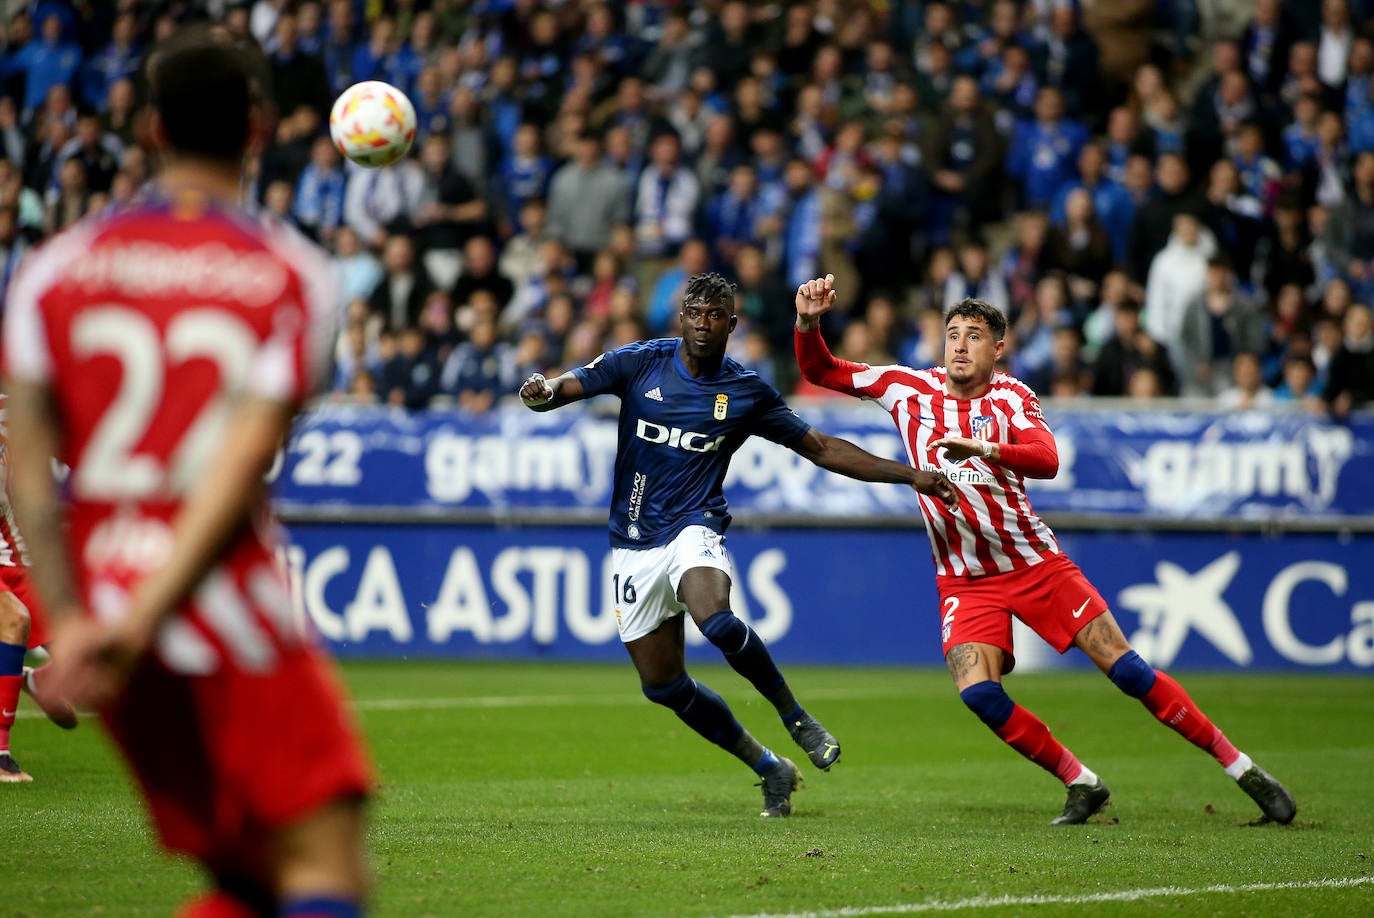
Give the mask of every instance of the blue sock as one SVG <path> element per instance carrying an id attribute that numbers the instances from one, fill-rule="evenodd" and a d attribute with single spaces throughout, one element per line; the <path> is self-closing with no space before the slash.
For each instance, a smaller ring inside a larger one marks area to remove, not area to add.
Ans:
<path id="1" fill-rule="evenodd" d="M 724 700 L 710 688 L 697 682 L 685 674 L 670 684 L 663 686 L 643 686 L 642 691 L 649 700 L 669 708 L 686 724 L 705 738 L 733 754 L 744 730 Z"/>
<path id="2" fill-rule="evenodd" d="M 795 722 L 804 719 L 807 715 L 805 711 L 799 703 L 791 711 L 780 714 L 782 721 L 789 726 Z"/>
<path id="3" fill-rule="evenodd" d="M 796 707 L 797 703 L 765 644 L 752 628 L 728 610 L 722 610 L 709 617 L 700 627 L 703 635 L 722 652 L 726 660 L 735 671 L 753 684 L 757 691 L 775 705 L 780 714 Z"/>
<path id="4" fill-rule="evenodd" d="M 23 663 L 27 648 L 23 645 L 12 644 L 0 642 L 0 676 L 16 676 L 22 673 Z"/>
<path id="5" fill-rule="evenodd" d="M 754 771 L 761 776 L 768 774 L 780 767 L 781 761 L 769 748 L 763 747 L 763 754 L 758 763 L 752 766 Z"/>
<path id="6" fill-rule="evenodd" d="M 327 896 L 310 896 L 285 900 L 279 912 L 280 916 L 292 918 L 361 918 L 363 912 L 360 904 L 352 900 Z"/>

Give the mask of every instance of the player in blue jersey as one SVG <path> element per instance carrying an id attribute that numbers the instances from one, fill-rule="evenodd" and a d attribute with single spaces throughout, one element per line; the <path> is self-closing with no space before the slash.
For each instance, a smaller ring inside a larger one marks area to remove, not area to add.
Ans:
<path id="1" fill-rule="evenodd" d="M 826 729 L 800 706 L 760 637 L 728 608 L 733 570 L 723 539 L 731 518 L 721 487 L 732 456 L 749 436 L 758 435 L 788 447 L 821 467 L 861 481 L 901 483 L 957 507 L 957 492 L 943 476 L 871 455 L 848 441 L 828 436 L 805 423 L 766 382 L 725 355 L 726 343 L 737 322 L 733 286 L 715 273 L 689 278 L 679 316 L 681 336 L 626 345 L 549 381 L 537 373 L 524 382 L 519 393 L 526 406 L 542 412 L 598 394 L 614 393 L 622 399 L 610 524 L 617 623 L 647 698 L 668 708 L 699 734 L 744 761 L 762 778 L 765 817 L 787 817 L 800 776 L 795 764 L 764 747 L 740 724 L 720 695 L 687 676 L 684 649 L 684 611 L 733 667 L 773 704 L 791 735 L 817 767 L 826 771 L 840 758 L 840 745 Z"/>

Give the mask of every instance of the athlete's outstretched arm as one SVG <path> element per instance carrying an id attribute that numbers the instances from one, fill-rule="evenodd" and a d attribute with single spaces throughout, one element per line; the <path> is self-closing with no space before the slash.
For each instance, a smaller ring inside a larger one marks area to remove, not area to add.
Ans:
<path id="1" fill-rule="evenodd" d="M 13 501 L 33 563 L 31 571 L 36 588 L 55 627 L 65 620 L 80 614 L 80 602 L 76 590 L 76 578 L 65 535 L 62 501 L 52 471 L 52 460 L 58 453 L 58 433 L 50 388 L 45 383 L 10 380 L 7 384 L 9 437 L 7 447 L 11 460 L 10 478 Z"/>
<path id="2" fill-rule="evenodd" d="M 907 484 L 919 493 L 936 498 L 952 510 L 957 508 L 959 501 L 958 492 L 942 473 L 915 469 L 905 464 L 877 457 L 845 439 L 830 436 L 812 428 L 792 449 L 818 466 L 856 480 Z"/>
<path id="3" fill-rule="evenodd" d="M 572 372 L 568 371 L 551 380 L 538 373 L 532 374 L 522 385 L 519 391 L 520 398 L 527 408 L 540 412 L 549 411 L 569 403 L 581 400 L 586 397 L 581 383 Z"/>

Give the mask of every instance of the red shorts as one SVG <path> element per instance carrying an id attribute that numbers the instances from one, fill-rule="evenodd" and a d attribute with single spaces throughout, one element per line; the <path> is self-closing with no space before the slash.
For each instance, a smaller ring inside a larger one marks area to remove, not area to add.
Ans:
<path id="1" fill-rule="evenodd" d="M 1108 605 L 1074 562 L 1061 553 L 1028 568 L 979 578 L 937 576 L 942 616 L 942 650 L 945 655 L 955 645 L 971 642 L 991 644 L 1002 649 L 1007 655 L 1006 673 L 1014 666 L 1011 617 L 1015 615 L 1061 654 L 1070 648 L 1077 633 L 1092 620 L 1108 610 Z"/>
<path id="2" fill-rule="evenodd" d="M 148 658 L 133 675 L 124 694 L 101 715 L 138 779 L 163 845 L 188 854 L 217 869 L 234 869 L 250 876 L 262 876 L 268 831 L 294 822 L 333 800 L 366 796 L 373 785 L 372 772 L 331 664 L 313 647 L 290 647 L 270 673 L 247 673 L 227 666 L 208 676 L 187 677 L 170 673 L 156 658 Z"/>
<path id="3" fill-rule="evenodd" d="M 29 577 L 26 568 L 17 566 L 0 566 L 0 591 L 12 593 L 28 610 L 30 617 L 30 629 L 27 647 L 32 648 L 48 643 L 49 638 L 46 617 L 41 603 Z"/>

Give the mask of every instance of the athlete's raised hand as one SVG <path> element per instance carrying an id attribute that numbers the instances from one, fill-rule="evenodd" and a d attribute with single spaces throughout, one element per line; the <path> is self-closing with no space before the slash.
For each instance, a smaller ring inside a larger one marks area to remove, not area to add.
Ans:
<path id="1" fill-rule="evenodd" d="M 539 373 L 534 373 L 523 383 L 519 391 L 520 397 L 525 405 L 532 408 L 543 405 L 552 399 L 554 395 L 554 391 L 544 376 Z"/>
<path id="2" fill-rule="evenodd" d="M 915 470 L 911 485 L 917 492 L 941 500 L 950 511 L 957 510 L 960 502 L 959 492 L 943 473 L 923 470 Z"/>
<path id="3" fill-rule="evenodd" d="M 813 279 L 799 286 L 796 294 L 795 305 L 797 312 L 796 327 L 802 331 L 813 331 L 819 326 L 819 317 L 832 308 L 836 300 L 836 294 L 833 288 L 834 280 L 833 274 L 829 274 L 822 278 Z"/>

